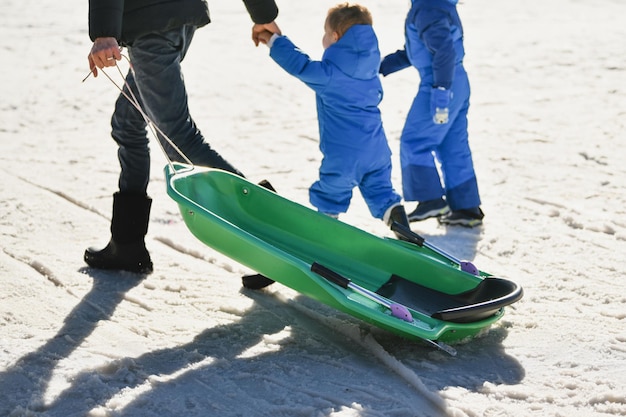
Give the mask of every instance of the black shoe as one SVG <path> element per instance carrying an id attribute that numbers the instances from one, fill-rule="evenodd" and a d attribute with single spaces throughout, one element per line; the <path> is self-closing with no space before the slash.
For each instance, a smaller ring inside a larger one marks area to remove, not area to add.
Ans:
<path id="1" fill-rule="evenodd" d="M 249 289 L 256 290 L 264 288 L 274 283 L 275 281 L 268 278 L 260 274 L 255 274 L 251 275 L 246 275 L 242 277 L 242 283 L 244 287 Z"/>
<path id="2" fill-rule="evenodd" d="M 271 191 L 276 192 L 275 188 L 272 185 L 268 180 L 264 179 L 258 183 L 258 185 L 267 189 Z"/>
<path id="3" fill-rule="evenodd" d="M 419 203 L 415 210 L 408 215 L 409 221 L 419 221 L 427 219 L 427 218 L 443 216 L 449 212 L 449 208 L 446 201 L 442 197 L 437 199 L 430 200 L 424 201 Z"/>
<path id="4" fill-rule="evenodd" d="M 447 215 L 443 216 L 438 219 L 440 224 L 451 225 L 458 225 L 471 228 L 478 226 L 483 224 L 482 219 L 484 218 L 484 214 L 480 207 L 474 207 L 476 208 L 458 210 L 452 211 Z"/>
<path id="5" fill-rule="evenodd" d="M 122 270 L 135 273 L 148 274 L 153 272 L 153 264 L 143 241 L 123 244 L 118 244 L 111 240 L 107 246 L 101 250 L 91 247 L 86 250 L 84 254 L 84 261 L 91 267 L 99 269 L 114 270 Z"/>

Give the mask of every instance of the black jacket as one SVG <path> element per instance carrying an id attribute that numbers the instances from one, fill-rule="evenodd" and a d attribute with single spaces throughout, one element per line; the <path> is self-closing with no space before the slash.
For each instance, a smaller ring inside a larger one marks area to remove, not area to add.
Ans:
<path id="1" fill-rule="evenodd" d="M 89 0 L 89 35 L 92 41 L 99 37 L 114 37 L 123 44 L 130 44 L 134 39 L 151 32 L 168 30 L 185 25 L 204 26 L 210 22 L 208 6 L 206 0 Z M 243 0 L 253 21 L 260 24 L 272 22 L 278 16 L 278 9 L 274 0 Z"/>

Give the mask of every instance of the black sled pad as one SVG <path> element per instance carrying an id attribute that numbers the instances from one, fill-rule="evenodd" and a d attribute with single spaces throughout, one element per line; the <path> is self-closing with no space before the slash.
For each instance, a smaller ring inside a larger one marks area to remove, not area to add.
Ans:
<path id="1" fill-rule="evenodd" d="M 505 279 L 490 277 L 483 279 L 474 289 L 458 294 L 449 294 L 426 287 L 393 274 L 391 279 L 380 288 L 377 293 L 393 301 L 437 319 L 457 323 L 469 323 L 481 320 L 496 314 L 500 309 L 517 301 L 523 297 L 523 289 L 513 282 Z"/>

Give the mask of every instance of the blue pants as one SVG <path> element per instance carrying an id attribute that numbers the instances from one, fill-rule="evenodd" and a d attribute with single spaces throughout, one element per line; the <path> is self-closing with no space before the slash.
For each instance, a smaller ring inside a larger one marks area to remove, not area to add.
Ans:
<path id="1" fill-rule="evenodd" d="M 402 198 L 393 188 L 391 180 L 392 165 L 389 147 L 384 143 L 385 150 L 378 146 L 372 148 L 365 146 L 360 150 L 335 146 L 328 150 L 328 146 L 319 171 L 319 179 L 310 187 L 309 194 L 311 204 L 325 214 L 337 215 L 346 212 L 350 204 L 354 187 L 358 187 L 373 217 L 382 219 L 387 209 L 393 205 L 400 202 Z"/>
<path id="2" fill-rule="evenodd" d="M 208 166 L 222 169 L 242 175 L 239 171 L 230 164 L 211 148 L 195 124 L 189 113 L 186 89 L 182 76 L 180 64 L 184 58 L 195 32 L 195 27 L 186 26 L 161 33 L 153 33 L 135 40 L 128 50 L 133 69 L 127 75 L 124 91 L 127 95 L 129 87 L 152 122 L 171 139 L 187 158 L 195 165 Z M 145 120 L 133 105 L 121 93 L 117 100 L 111 122 L 112 128 L 112 136 L 119 146 L 118 153 L 121 169 L 119 180 L 119 189 L 123 192 L 146 193 L 150 172 L 150 154 Z M 168 157 L 173 161 L 185 161 L 182 157 L 159 134 L 159 139 L 166 151 Z"/>
<path id="3" fill-rule="evenodd" d="M 470 91 L 467 75 L 462 66 L 457 66 L 454 83 L 452 87 L 452 97 L 448 124 L 434 124 L 430 111 L 430 100 L 431 82 L 423 82 L 414 100 L 401 136 L 400 155 L 402 174 L 403 194 L 405 201 L 427 201 L 445 196 L 449 205 L 452 210 L 466 209 L 480 206 L 480 200 L 470 147 L 468 141 L 467 119 Z M 443 178 L 442 182 L 437 165 L 439 163 Z"/>

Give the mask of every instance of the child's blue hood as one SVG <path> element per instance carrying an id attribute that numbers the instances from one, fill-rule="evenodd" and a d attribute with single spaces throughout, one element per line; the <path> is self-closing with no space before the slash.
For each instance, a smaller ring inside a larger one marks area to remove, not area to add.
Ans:
<path id="1" fill-rule="evenodd" d="M 330 61 L 348 76 L 358 79 L 370 79 L 378 76 L 378 70 L 381 59 L 377 38 L 371 25 L 354 25 L 348 29 L 342 37 L 337 42 L 326 49 L 322 59 Z"/>

